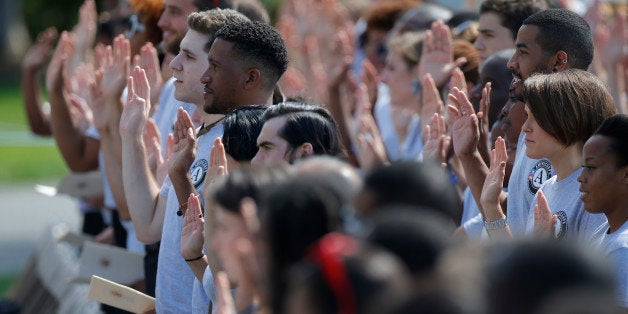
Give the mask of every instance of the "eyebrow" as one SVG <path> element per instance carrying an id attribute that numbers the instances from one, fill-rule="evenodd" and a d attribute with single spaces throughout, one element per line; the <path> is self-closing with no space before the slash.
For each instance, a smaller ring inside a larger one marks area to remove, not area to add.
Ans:
<path id="1" fill-rule="evenodd" d="M 257 144 L 258 147 L 265 146 L 274 146 L 274 143 L 273 143 L 269 141 L 264 141 L 262 142 Z"/>
<path id="2" fill-rule="evenodd" d="M 181 52 L 182 51 L 187 54 L 194 56 L 195 56 L 195 54 L 189 50 L 185 48 L 181 48 Z"/>
<path id="3" fill-rule="evenodd" d="M 516 46 L 516 48 L 528 48 L 527 44 L 523 43 L 517 43 Z"/>

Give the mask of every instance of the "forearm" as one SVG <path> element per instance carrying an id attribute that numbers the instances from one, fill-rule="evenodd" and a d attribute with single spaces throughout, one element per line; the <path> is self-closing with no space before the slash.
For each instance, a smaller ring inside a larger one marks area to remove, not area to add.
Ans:
<path id="1" fill-rule="evenodd" d="M 177 197 L 179 204 L 185 204 L 188 200 L 191 193 L 198 194 L 193 184 L 188 175 L 188 171 L 181 169 L 171 169 L 169 172 L 169 177 L 171 181 Z"/>
<path id="2" fill-rule="evenodd" d="M 52 133 L 63 158 L 70 169 L 76 172 L 83 172 L 93 170 L 98 167 L 98 146 L 92 147 L 88 147 L 87 138 L 73 123 L 67 104 L 62 94 L 61 88 L 51 91 L 49 98 L 51 109 L 50 123 Z"/>
<path id="3" fill-rule="evenodd" d="M 37 82 L 37 70 L 26 68 L 22 70 L 22 83 L 21 85 L 27 119 L 32 132 L 37 135 L 48 136 L 52 134 L 50 124 L 47 116 L 43 113 L 41 99 L 39 89 Z"/>
<path id="4" fill-rule="evenodd" d="M 130 216 L 135 226 L 138 239 L 142 242 L 149 244 L 158 241 L 161 237 L 161 228 L 163 224 L 164 213 L 160 211 L 160 205 L 159 198 L 160 188 L 148 167 L 145 149 L 141 137 L 139 136 L 133 138 L 129 138 L 122 142 L 122 177 L 125 196 Z"/>
<path id="5" fill-rule="evenodd" d="M 203 279 L 204 273 L 208 265 L 207 258 L 205 255 L 204 257 L 198 260 L 187 262 L 187 264 L 190 268 L 199 282 L 202 283 Z M 195 258 L 193 257 L 181 257 L 184 258 Z"/>
<path id="6" fill-rule="evenodd" d="M 485 179 L 488 173 L 488 168 L 477 150 L 471 154 L 461 154 L 458 156 L 464 170 L 466 182 L 472 193 L 474 199 L 481 213 L 486 217 L 481 204 L 481 197 Z"/>
<path id="7" fill-rule="evenodd" d="M 101 133 L 101 149 L 103 156 L 104 166 L 108 183 L 112 192 L 120 218 L 123 220 L 130 220 L 132 216 L 130 216 L 125 195 L 122 174 L 122 165 L 121 160 L 115 155 L 114 150 L 115 150 L 113 140 L 110 138 L 114 135 L 107 133 L 105 134 Z M 117 149 L 121 151 L 121 148 Z"/>
<path id="8" fill-rule="evenodd" d="M 340 94 L 339 86 L 328 86 L 328 93 L 329 97 L 328 102 L 328 108 L 334 118 L 337 122 L 338 126 L 338 130 L 341 136 L 342 141 L 344 146 L 347 150 L 351 150 L 352 144 L 351 132 L 349 122 L 346 117 L 350 114 L 344 111 L 345 107 L 343 107 Z"/>

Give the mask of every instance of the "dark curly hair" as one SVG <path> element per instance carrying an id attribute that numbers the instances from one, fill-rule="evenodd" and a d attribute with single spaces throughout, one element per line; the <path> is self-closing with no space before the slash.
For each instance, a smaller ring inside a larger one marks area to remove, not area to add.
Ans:
<path id="1" fill-rule="evenodd" d="M 500 18 L 502 26 L 510 30 L 513 39 L 516 39 L 518 31 L 526 18 L 535 13 L 549 8 L 548 0 L 486 0 L 481 3 L 480 10 L 480 14 L 483 14 L 492 12 L 498 15 Z"/>
<path id="2" fill-rule="evenodd" d="M 286 70 L 289 62 L 286 46 L 283 39 L 276 29 L 266 23 L 246 21 L 246 22 L 228 23 L 216 33 L 216 37 L 224 40 L 233 43 L 233 52 L 237 54 L 246 65 L 258 68 L 263 76 L 266 85 L 269 89 L 273 89 L 276 83 Z"/>

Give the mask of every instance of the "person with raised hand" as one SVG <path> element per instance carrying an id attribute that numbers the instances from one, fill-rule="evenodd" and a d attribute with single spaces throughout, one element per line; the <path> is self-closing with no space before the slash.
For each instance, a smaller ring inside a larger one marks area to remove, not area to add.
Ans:
<path id="1" fill-rule="evenodd" d="M 41 99 L 37 78 L 38 73 L 42 70 L 50 58 L 54 47 L 54 42 L 58 36 L 57 30 L 53 27 L 51 27 L 38 34 L 36 41 L 27 51 L 22 61 L 22 76 L 21 85 L 28 124 L 32 132 L 37 135 L 52 135 L 50 123 L 48 116 L 44 113 L 42 107 L 43 103 Z"/>
<path id="2" fill-rule="evenodd" d="M 526 233 L 531 234 L 536 231 L 545 234 L 552 230 L 551 236 L 558 239 L 568 239 L 590 244 L 601 237 L 598 228 L 607 220 L 601 215 L 593 215 L 584 211 L 583 204 L 575 195 L 577 191 L 577 177 L 581 174 L 582 157 L 580 153 L 585 142 L 605 119 L 613 114 L 615 109 L 611 95 L 600 79 L 586 71 L 571 69 L 558 73 L 533 75 L 524 82 L 523 92 L 528 118 L 521 129 L 525 132 L 526 154 L 532 158 L 548 158 L 556 171 L 556 175 L 547 180 L 541 187 L 543 194 L 537 193 L 529 210 Z M 498 204 L 499 194 L 495 193 L 494 182 L 503 180 L 503 176 L 488 176 L 481 196 L 486 229 L 490 232 L 500 232 L 507 227 L 506 217 Z M 542 196 L 547 200 L 547 204 L 541 200 Z M 506 156 L 502 160 L 505 168 Z M 505 143 L 502 148 L 505 153 Z M 486 188 L 489 183 L 491 188 Z"/>

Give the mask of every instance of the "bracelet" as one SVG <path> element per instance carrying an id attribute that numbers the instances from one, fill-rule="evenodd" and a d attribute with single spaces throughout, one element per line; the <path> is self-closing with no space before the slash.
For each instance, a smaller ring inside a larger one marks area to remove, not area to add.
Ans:
<path id="1" fill-rule="evenodd" d="M 194 261 L 199 260 L 205 256 L 205 254 L 201 254 L 201 255 L 195 258 L 191 259 L 185 259 L 186 262 L 190 262 Z"/>
<path id="2" fill-rule="evenodd" d="M 507 227 L 508 225 L 507 220 L 505 219 L 499 219 L 495 221 L 484 221 L 484 226 L 486 230 L 492 230 L 503 229 Z"/>
<path id="3" fill-rule="evenodd" d="M 176 213 L 178 217 L 179 216 L 183 216 L 183 210 L 186 209 L 188 203 L 187 201 L 185 202 L 181 204 L 180 204 L 179 208 Z"/>

